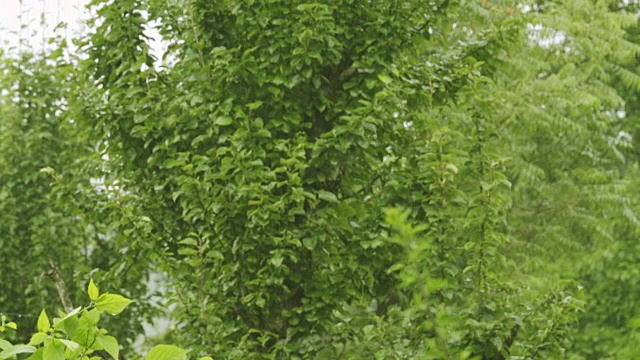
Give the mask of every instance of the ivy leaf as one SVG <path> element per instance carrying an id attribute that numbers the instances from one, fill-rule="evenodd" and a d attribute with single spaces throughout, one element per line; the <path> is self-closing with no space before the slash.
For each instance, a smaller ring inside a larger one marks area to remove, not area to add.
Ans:
<path id="1" fill-rule="evenodd" d="M 187 359 L 186 355 L 189 351 L 174 346 L 168 345 L 157 345 L 150 350 L 145 359 L 146 360 L 185 360 Z"/>
<path id="2" fill-rule="evenodd" d="M 45 310 L 43 309 L 39 316 L 37 323 L 37 328 L 39 332 L 41 332 L 45 333 L 49 331 L 51 327 L 50 328 L 50 323 L 47 315 Z"/>
<path id="3" fill-rule="evenodd" d="M 132 301 L 120 295 L 112 294 L 102 294 L 97 300 L 95 304 L 97 309 L 102 312 L 104 311 L 112 315 L 116 315 L 122 312 Z"/>

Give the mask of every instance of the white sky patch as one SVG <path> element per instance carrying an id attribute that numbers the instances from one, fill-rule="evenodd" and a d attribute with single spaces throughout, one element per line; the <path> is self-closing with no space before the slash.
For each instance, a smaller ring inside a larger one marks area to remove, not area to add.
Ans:
<path id="1" fill-rule="evenodd" d="M 551 29 L 547 28 L 540 24 L 532 24 L 527 24 L 527 29 L 529 33 L 529 39 L 534 43 L 541 47 L 545 48 L 549 48 L 555 45 L 559 45 L 563 44 L 567 41 L 567 37 L 564 32 Z"/>
<path id="2" fill-rule="evenodd" d="M 87 18 L 88 13 L 85 7 L 89 0 L 0 0 L 0 43 L 3 48 L 21 50 L 20 39 L 22 39 L 22 46 L 35 50 L 40 50 L 46 47 L 48 38 L 56 35 L 55 27 L 62 22 L 67 24 L 66 29 L 58 29 L 57 34 L 69 39 L 75 34 L 83 30 L 82 20 Z"/>

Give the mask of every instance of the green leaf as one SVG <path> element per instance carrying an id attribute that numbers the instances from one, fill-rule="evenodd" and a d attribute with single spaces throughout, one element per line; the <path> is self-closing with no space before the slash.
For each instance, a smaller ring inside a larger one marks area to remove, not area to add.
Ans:
<path id="1" fill-rule="evenodd" d="M 26 345 L 15 345 L 11 347 L 4 350 L 4 351 L 0 352 L 0 359 L 7 359 L 21 353 L 32 353 L 36 351 L 36 349 L 34 346 Z"/>
<path id="2" fill-rule="evenodd" d="M 51 326 L 47 315 L 45 310 L 43 309 L 39 316 L 37 323 L 37 328 L 39 332 L 45 332 L 45 333 L 50 330 Z"/>
<path id="3" fill-rule="evenodd" d="M 80 346 L 79 344 L 73 341 L 64 339 L 60 339 L 56 340 L 59 341 L 72 351 L 76 351 Z"/>
<path id="4" fill-rule="evenodd" d="M 96 340 L 104 349 L 107 353 L 108 353 L 116 360 L 118 360 L 119 352 L 119 346 L 117 341 L 115 337 L 109 336 L 98 336 Z"/>
<path id="5" fill-rule="evenodd" d="M 46 339 L 50 337 L 47 333 L 39 332 L 37 333 L 35 333 L 31 338 L 28 344 L 29 345 L 38 345 L 45 341 Z"/>
<path id="6" fill-rule="evenodd" d="M 96 307 L 100 312 L 104 311 L 112 315 L 116 315 L 122 312 L 132 301 L 120 295 L 112 294 L 103 294 L 97 299 L 96 303 Z"/>
<path id="7" fill-rule="evenodd" d="M 276 268 L 281 266 L 283 262 L 284 258 L 280 255 L 274 255 L 276 256 L 272 257 L 270 261 Z"/>
<path id="8" fill-rule="evenodd" d="M 331 192 L 322 190 L 321 189 L 318 193 L 318 198 L 330 202 L 337 203 L 339 202 L 336 196 L 336 195 Z"/>
<path id="9" fill-rule="evenodd" d="M 6 327 L 11 329 L 16 330 L 17 328 L 17 324 L 14 322 L 9 322 L 5 324 Z"/>
<path id="10" fill-rule="evenodd" d="M 146 360 L 185 360 L 187 359 L 186 355 L 189 351 L 174 346 L 168 345 L 157 345 L 150 350 L 145 359 Z"/>
<path id="11" fill-rule="evenodd" d="M 93 310 L 88 311 L 85 309 L 83 316 L 87 318 L 91 324 L 95 325 L 99 323 L 100 317 L 100 312 L 97 308 L 91 309 Z"/>
<path id="12" fill-rule="evenodd" d="M 87 292 L 91 301 L 96 301 L 99 296 L 99 291 L 95 284 L 94 285 L 93 279 L 90 279 L 90 283 L 89 283 Z"/>
<path id="13" fill-rule="evenodd" d="M 45 348 L 41 347 L 25 360 L 44 360 L 43 356 L 44 350 L 44 349 Z"/>
<path id="14" fill-rule="evenodd" d="M 53 343 L 43 348 L 44 349 L 43 358 L 47 360 L 65 360 L 65 353 L 64 346 L 60 343 Z"/>
<path id="15" fill-rule="evenodd" d="M 307 237 L 309 238 L 304 238 L 302 242 L 303 242 L 304 247 L 308 249 L 308 250 L 312 250 L 315 249 L 317 242 L 317 238 L 313 237 Z"/>
<path id="16" fill-rule="evenodd" d="M 231 117 L 224 115 L 226 116 L 221 116 L 216 119 L 214 123 L 216 125 L 222 126 L 226 126 L 231 125 L 233 121 Z"/>
<path id="17" fill-rule="evenodd" d="M 393 80 L 391 77 L 385 74 L 378 74 L 378 78 L 386 85 L 390 84 Z"/>
<path id="18" fill-rule="evenodd" d="M 62 324 L 67 320 L 73 317 L 79 313 L 82 309 L 82 307 L 77 307 L 68 314 L 66 314 L 63 318 L 59 319 L 54 319 L 54 328 L 59 329 L 61 325 Z"/>
<path id="19" fill-rule="evenodd" d="M 0 339 L 0 349 L 5 350 L 13 346 L 10 342 L 6 341 L 7 340 Z"/>

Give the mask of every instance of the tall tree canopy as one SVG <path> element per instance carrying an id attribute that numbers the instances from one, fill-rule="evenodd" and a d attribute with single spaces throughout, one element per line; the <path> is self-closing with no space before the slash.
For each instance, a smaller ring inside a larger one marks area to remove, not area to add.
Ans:
<path id="1" fill-rule="evenodd" d="M 638 131 L 640 78 L 637 3 L 600 0 L 534 1 L 409 0 L 399 1 L 157 0 L 93 0 L 89 32 L 76 40 L 72 51 L 62 39 L 53 39 L 54 52 L 3 54 L 0 108 L 0 245 L 2 284 L 0 311 L 18 316 L 43 306 L 52 311 L 81 301 L 90 276 L 137 301 L 127 308 L 128 318 L 107 322 L 130 358 L 143 323 L 164 315 L 176 324 L 162 335 L 197 355 L 225 359 L 630 359 L 640 357 L 640 283 Z M 151 47 L 150 29 L 156 30 L 167 50 L 157 59 Z M 159 289 L 149 290 L 150 279 L 160 275 L 166 280 Z"/>

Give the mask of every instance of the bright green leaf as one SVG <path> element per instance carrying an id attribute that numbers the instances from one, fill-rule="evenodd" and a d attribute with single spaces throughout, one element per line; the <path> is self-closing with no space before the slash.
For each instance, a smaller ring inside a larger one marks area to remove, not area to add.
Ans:
<path id="1" fill-rule="evenodd" d="M 393 80 L 391 77 L 385 74 L 378 74 L 378 78 L 386 85 L 390 84 Z"/>
<path id="2" fill-rule="evenodd" d="M 101 311 L 104 311 L 112 315 L 116 315 L 122 312 L 132 301 L 120 295 L 112 294 L 103 294 L 97 299 L 96 304 L 96 308 Z"/>
<path id="3" fill-rule="evenodd" d="M 146 360 L 185 360 L 187 359 L 186 355 L 189 351 L 174 346 L 168 345 L 157 345 L 150 350 L 145 359 Z"/>
<path id="4" fill-rule="evenodd" d="M 65 360 L 66 356 L 65 355 L 65 351 L 64 346 L 60 342 L 56 342 L 49 345 L 45 347 L 44 348 L 43 358 L 46 360 Z"/>
<path id="5" fill-rule="evenodd" d="M 214 124 L 221 126 L 226 126 L 231 125 L 233 121 L 231 117 L 229 116 L 220 116 L 215 120 Z"/>
<path id="6" fill-rule="evenodd" d="M 38 345 L 45 341 L 46 339 L 50 337 L 47 333 L 39 332 L 37 333 L 35 333 L 31 338 L 29 342 L 29 345 Z"/>
<path id="7" fill-rule="evenodd" d="M 95 301 L 99 296 L 99 291 L 95 284 L 94 285 L 93 279 L 90 279 L 90 283 L 89 283 L 87 292 L 91 301 Z"/>
<path id="8" fill-rule="evenodd" d="M 26 345 L 15 345 L 11 347 L 6 349 L 1 352 L 0 353 L 0 359 L 7 359 L 12 357 L 18 354 L 25 353 L 32 353 L 36 351 L 36 349 L 34 346 Z"/>
<path id="9" fill-rule="evenodd" d="M 98 336 L 96 340 L 104 349 L 104 350 L 108 353 L 116 360 L 118 360 L 119 352 L 119 346 L 117 341 L 114 337 L 110 336 Z"/>
<path id="10" fill-rule="evenodd" d="M 45 310 L 43 309 L 39 316 L 37 323 L 37 328 L 39 332 L 48 332 L 50 329 L 51 324 L 50 323 L 47 315 Z"/>

